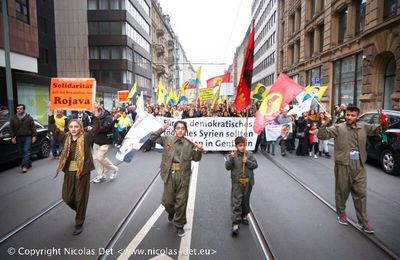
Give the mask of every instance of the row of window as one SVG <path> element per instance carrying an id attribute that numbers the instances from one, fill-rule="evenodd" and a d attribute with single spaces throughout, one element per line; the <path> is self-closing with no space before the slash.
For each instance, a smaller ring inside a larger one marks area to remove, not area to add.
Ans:
<path id="1" fill-rule="evenodd" d="M 148 89 L 151 89 L 151 80 L 142 76 L 136 74 L 135 77 L 135 83 L 137 83 L 137 86 Z"/>
<path id="2" fill-rule="evenodd" d="M 276 12 L 274 12 L 274 13 L 270 18 L 265 26 L 262 30 L 258 35 L 255 41 L 255 44 L 258 45 L 261 40 L 265 37 L 271 28 L 275 25 L 276 21 Z"/>
<path id="3" fill-rule="evenodd" d="M 15 4 L 16 16 L 17 19 L 25 23 L 29 23 L 29 11 L 28 0 L 15 0 Z"/>
<path id="4" fill-rule="evenodd" d="M 253 72 L 254 75 L 256 75 L 270 66 L 275 64 L 275 51 L 268 56 L 257 66 L 255 68 Z"/>
<path id="5" fill-rule="evenodd" d="M 151 65 L 150 61 L 145 58 L 142 56 L 136 53 L 135 54 L 135 65 L 140 67 L 144 69 L 145 70 L 149 70 L 151 69 Z"/>
<path id="6" fill-rule="evenodd" d="M 253 16 L 254 20 L 255 19 L 259 16 L 258 15 L 262 9 L 266 1 L 267 0 L 261 0 L 260 4 L 256 11 L 256 13 L 254 13 L 254 10 L 255 6 L 256 8 L 256 2 L 258 1 L 254 1 L 254 5 L 252 7 L 252 14 L 253 12 L 254 14 Z"/>
<path id="7" fill-rule="evenodd" d="M 352 103 L 358 106 L 358 101 L 361 95 L 362 87 L 362 53 L 358 53 L 358 54 L 347 57 L 343 59 L 339 60 L 334 63 L 334 76 L 333 85 L 334 89 L 333 98 L 333 104 L 345 104 Z"/>
<path id="8" fill-rule="evenodd" d="M 98 82 L 103 83 L 122 84 L 120 83 L 127 84 L 132 84 L 132 72 L 130 71 L 91 71 L 91 77 L 95 78 Z"/>
<path id="9" fill-rule="evenodd" d="M 276 42 L 276 32 L 273 32 L 271 35 L 258 51 L 255 53 L 254 58 L 255 61 L 259 58 L 272 47 L 274 47 L 274 46 Z"/>
<path id="10" fill-rule="evenodd" d="M 126 59 L 130 61 L 132 61 L 132 49 L 126 46 L 93 46 L 89 48 L 89 55 L 90 59 L 95 59 L 93 60 L 100 59 L 109 60 L 118 59 L 116 60 L 122 59 Z M 140 67 L 146 70 L 150 70 L 150 61 L 145 58 L 139 54 L 135 52 L 135 65 Z"/>
<path id="11" fill-rule="evenodd" d="M 150 52 L 150 43 L 145 39 L 127 22 L 111 22 L 108 21 L 104 22 L 88 22 L 89 31 L 89 35 L 128 35 L 132 39 L 140 46 L 148 52 Z"/>
<path id="12" fill-rule="evenodd" d="M 127 9 L 128 13 L 130 13 L 133 17 L 141 26 L 146 32 L 148 34 L 150 34 L 150 27 L 149 25 L 141 15 L 138 11 L 129 0 L 127 0 Z"/>
<path id="13" fill-rule="evenodd" d="M 132 5 L 131 1 L 129 0 L 88 0 L 88 10 L 128 10 L 129 6 Z M 141 6 L 147 15 L 150 16 L 150 8 L 144 0 L 137 0 L 137 1 Z"/>
<path id="14" fill-rule="evenodd" d="M 266 86 L 270 86 L 274 83 L 275 79 L 275 77 L 274 73 L 273 73 L 269 75 L 259 81 L 262 84 Z"/>
<path id="15" fill-rule="evenodd" d="M 129 0 L 88 0 L 88 9 L 91 10 L 127 10 L 127 11 L 141 26 L 149 35 L 150 32 L 150 27 L 149 25 L 138 11 L 134 6 Z"/>
<path id="16" fill-rule="evenodd" d="M 150 43 L 135 30 L 130 24 L 126 22 L 125 24 L 126 28 L 124 31 L 126 35 L 127 35 L 136 42 L 140 46 L 149 53 L 150 53 Z"/>
<path id="17" fill-rule="evenodd" d="M 267 5 L 267 6 L 264 10 L 260 18 L 257 22 L 256 27 L 255 25 L 255 29 L 257 32 L 259 28 L 267 17 L 273 8 L 274 5 L 276 5 L 276 0 L 270 0 Z M 255 16 L 254 16 L 255 18 L 257 17 Z"/>
<path id="18" fill-rule="evenodd" d="M 126 46 L 93 46 L 89 48 L 89 55 L 90 59 L 107 59 L 105 60 L 114 59 L 126 59 L 130 61 L 132 61 L 132 49 Z"/>
<path id="19" fill-rule="evenodd" d="M 363 53 L 358 53 L 341 59 L 334 62 L 333 81 L 333 104 L 347 104 L 351 103 L 359 106 L 359 99 L 362 93 L 362 79 L 363 73 L 362 69 L 363 63 L 362 59 Z M 386 109 L 390 109 L 392 105 L 392 101 L 390 95 L 395 92 L 395 70 L 396 66 L 394 56 L 389 61 L 385 71 L 384 80 L 384 90 L 383 107 Z M 306 73 L 306 85 L 318 85 L 317 78 L 321 83 L 322 73 L 322 66 L 308 70 Z M 293 78 L 298 77 L 298 75 L 294 75 Z"/>

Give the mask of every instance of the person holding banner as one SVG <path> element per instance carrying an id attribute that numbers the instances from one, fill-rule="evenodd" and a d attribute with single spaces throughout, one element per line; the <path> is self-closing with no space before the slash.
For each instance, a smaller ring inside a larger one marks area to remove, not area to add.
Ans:
<path id="1" fill-rule="evenodd" d="M 335 197 L 337 217 L 339 224 L 348 225 L 345 209 L 346 203 L 350 193 L 352 194 L 358 222 L 357 226 L 363 231 L 370 234 L 375 233 L 368 221 L 366 206 L 366 202 L 367 176 L 365 167 L 365 163 L 367 159 L 366 142 L 367 144 L 367 136 L 371 136 L 376 135 L 385 130 L 387 125 L 387 116 L 378 110 L 381 121 L 381 125 L 367 124 L 357 122 L 360 112 L 359 107 L 348 105 L 345 116 L 346 122 L 329 127 L 327 127 L 332 117 L 328 112 L 326 115 L 326 120 L 324 120 L 318 132 L 318 138 L 324 140 L 334 138 L 335 154 L 335 165 L 334 169 L 335 175 Z"/>
<path id="2" fill-rule="evenodd" d="M 159 144 L 164 147 L 162 157 L 160 173 L 162 179 L 164 183 L 164 191 L 162 197 L 162 204 L 168 214 L 168 221 L 170 222 L 174 221 L 178 236 L 182 237 L 186 234 L 183 228 L 186 223 L 186 210 L 188 199 L 189 186 L 191 171 L 191 161 L 200 161 L 202 157 L 202 145 L 193 143 L 184 137 L 188 131 L 186 121 L 176 121 L 173 128 L 174 128 L 175 136 L 161 136 L 165 130 L 169 129 L 169 122 L 165 123 L 161 129 L 151 133 L 150 140 Z"/>
<path id="3" fill-rule="evenodd" d="M 61 171 L 65 172 L 62 190 L 62 197 L 65 203 L 72 209 L 76 211 L 74 235 L 79 235 L 83 230 L 83 225 L 85 218 L 89 194 L 90 184 L 90 172 L 95 169 L 94 167 L 91 149 L 91 145 L 99 129 L 99 113 L 96 106 L 93 112 L 94 118 L 94 122 L 93 126 L 89 131 L 85 132 L 83 124 L 79 119 L 73 119 L 69 121 L 67 134 L 59 130 L 56 126 L 54 118 L 54 111 L 50 109 L 48 121 L 49 129 L 57 140 L 65 145 L 61 153 L 59 162 L 56 170 L 57 174 Z"/>

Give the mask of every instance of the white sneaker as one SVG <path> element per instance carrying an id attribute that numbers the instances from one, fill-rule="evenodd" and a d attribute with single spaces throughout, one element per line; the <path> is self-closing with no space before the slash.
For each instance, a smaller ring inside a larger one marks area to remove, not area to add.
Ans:
<path id="1" fill-rule="evenodd" d="M 117 174 L 119 173 L 115 172 L 113 173 L 111 173 L 110 178 L 110 180 L 113 180 L 117 178 Z"/>
<path id="2" fill-rule="evenodd" d="M 106 178 L 104 177 L 98 178 L 98 177 L 93 180 L 94 183 L 99 183 L 107 181 L 106 180 Z"/>
<path id="3" fill-rule="evenodd" d="M 312 152 L 309 152 L 309 156 L 312 157 Z"/>
<path id="4" fill-rule="evenodd" d="M 314 157 L 316 159 L 319 157 L 315 154 Z"/>

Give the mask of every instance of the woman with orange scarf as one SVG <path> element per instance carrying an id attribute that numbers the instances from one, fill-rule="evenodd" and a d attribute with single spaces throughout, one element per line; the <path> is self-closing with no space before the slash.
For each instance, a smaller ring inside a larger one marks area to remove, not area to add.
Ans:
<path id="1" fill-rule="evenodd" d="M 57 167 L 57 174 L 61 171 L 65 172 L 62 193 L 62 197 L 65 203 L 72 209 L 76 211 L 74 235 L 79 235 L 83 230 L 83 225 L 85 218 L 89 195 L 90 183 L 90 173 L 94 168 L 91 150 L 91 144 L 93 141 L 95 136 L 99 130 L 98 108 L 96 106 L 93 112 L 94 118 L 94 123 L 92 129 L 86 133 L 81 121 L 73 119 L 68 123 L 68 132 L 65 133 L 56 127 L 54 117 L 53 118 L 54 111 L 50 109 L 48 122 L 49 126 L 49 129 L 60 143 L 64 143 L 64 148 L 60 156 L 59 163 Z"/>

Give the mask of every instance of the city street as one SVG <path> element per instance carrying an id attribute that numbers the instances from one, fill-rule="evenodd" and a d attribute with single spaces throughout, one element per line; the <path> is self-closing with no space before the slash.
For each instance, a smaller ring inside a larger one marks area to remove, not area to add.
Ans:
<path id="1" fill-rule="evenodd" d="M 167 215 L 160 204 L 163 185 L 158 173 L 162 154 L 154 150 L 146 153 L 139 152 L 130 164 L 123 163 L 119 165 L 120 171 L 117 180 L 91 185 L 86 221 L 82 235 L 74 237 L 72 233 L 74 225 L 74 213 L 64 202 L 60 202 L 63 173 L 54 179 L 56 162 L 49 159 L 33 161 L 33 168 L 26 174 L 20 174 L 18 166 L 10 168 L 0 173 L 1 236 L 0 259 L 19 259 L 25 256 L 31 256 L 71 259 L 79 256 L 83 259 L 189 259 L 275 259 L 391 259 L 400 257 L 400 228 L 398 224 L 400 188 L 400 178 L 383 173 L 375 163 L 367 164 L 368 180 L 368 213 L 371 225 L 376 229 L 375 235 L 366 235 L 351 225 L 346 227 L 338 224 L 335 213 L 331 208 L 334 204 L 334 192 L 333 159 L 300 157 L 290 154 L 285 157 L 256 153 L 258 167 L 255 171 L 255 184 L 251 199 L 252 213 L 250 226 L 241 226 L 238 238 L 231 237 L 230 202 L 230 174 L 224 167 L 224 154 L 216 152 L 204 154 L 200 163 L 194 163 L 187 212 L 188 223 L 185 227 L 186 236 L 182 238 L 177 237 L 173 224 L 167 222 Z M 347 204 L 347 212 L 352 223 L 356 220 L 353 204 L 350 198 Z M 108 154 L 113 160 L 116 150 L 114 149 Z M 96 176 L 93 170 L 92 179 Z"/>

